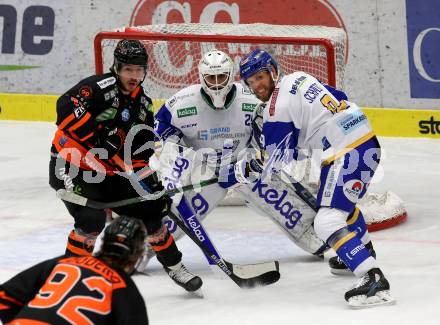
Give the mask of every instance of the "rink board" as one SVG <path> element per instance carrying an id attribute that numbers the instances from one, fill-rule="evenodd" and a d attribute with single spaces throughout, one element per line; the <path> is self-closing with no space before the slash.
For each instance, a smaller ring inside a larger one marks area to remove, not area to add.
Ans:
<path id="1" fill-rule="evenodd" d="M 380 136 L 401 137 L 415 137 L 436 138 L 440 139 L 440 110 L 378 108 L 365 107 L 363 109 L 373 126 L 375 133 Z M 41 95 L 0 93 L 0 120 L 44 121 L 54 121 L 56 116 L 56 101 L 59 95 Z M 163 102 L 163 100 L 154 100 L 156 111 Z"/>

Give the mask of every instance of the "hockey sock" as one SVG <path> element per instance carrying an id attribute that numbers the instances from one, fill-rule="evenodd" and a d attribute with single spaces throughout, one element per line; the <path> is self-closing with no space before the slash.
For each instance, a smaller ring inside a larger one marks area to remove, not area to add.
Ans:
<path id="1" fill-rule="evenodd" d="M 358 238 L 360 238 L 363 243 L 366 244 L 370 242 L 370 238 L 368 230 L 362 213 L 358 207 L 355 207 L 355 209 L 349 216 L 347 220 L 348 230 L 351 232 L 355 232 L 356 230 Z"/>
<path id="2" fill-rule="evenodd" d="M 98 233 L 86 233 L 81 230 L 77 228 L 71 231 L 69 235 L 65 253 L 67 255 L 92 255 Z"/>
<path id="3" fill-rule="evenodd" d="M 345 227 L 331 235 L 327 242 L 335 251 L 339 257 L 355 275 L 359 277 L 372 268 L 376 266 L 376 261 L 370 254 L 368 250 L 357 235 L 356 232 L 351 232 Z"/>
<path id="4" fill-rule="evenodd" d="M 158 260 L 161 264 L 168 267 L 177 264 L 181 261 L 182 255 L 178 249 L 172 236 L 169 232 L 167 226 L 162 226 L 158 231 L 152 234 L 147 236 L 147 240 L 150 245 L 155 252 Z"/>

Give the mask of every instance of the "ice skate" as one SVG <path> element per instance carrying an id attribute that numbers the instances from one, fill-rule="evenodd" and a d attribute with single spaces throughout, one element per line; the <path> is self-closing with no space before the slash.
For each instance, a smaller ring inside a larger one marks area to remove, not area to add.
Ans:
<path id="1" fill-rule="evenodd" d="M 148 245 L 143 254 L 138 261 L 135 267 L 135 273 L 141 274 L 148 275 L 148 272 L 146 270 L 149 263 L 152 258 L 156 255 L 154 251 L 150 248 L 152 247 Z"/>
<path id="2" fill-rule="evenodd" d="M 389 305 L 395 303 L 395 299 L 390 295 L 390 287 L 389 283 L 379 268 L 373 268 L 364 275 L 359 281 L 354 288 L 345 293 L 345 299 L 351 308 L 360 308 L 373 307 L 381 305 Z"/>
<path id="3" fill-rule="evenodd" d="M 164 268 L 172 280 L 177 284 L 189 292 L 193 292 L 197 290 L 201 287 L 203 283 L 201 278 L 189 272 L 181 262 L 173 266 Z"/>

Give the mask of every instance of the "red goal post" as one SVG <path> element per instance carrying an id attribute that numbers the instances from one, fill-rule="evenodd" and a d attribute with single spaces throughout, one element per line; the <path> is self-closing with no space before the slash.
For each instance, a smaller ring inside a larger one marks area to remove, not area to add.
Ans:
<path id="1" fill-rule="evenodd" d="M 299 70 L 313 75 L 323 82 L 342 89 L 345 66 L 347 37 L 344 29 L 321 26 L 308 26 L 253 24 L 203 24 L 183 23 L 177 24 L 151 25 L 131 27 L 124 27 L 111 31 L 102 31 L 96 35 L 94 42 L 96 73 L 101 74 L 112 65 L 112 54 L 117 41 L 121 39 L 137 39 L 142 41 L 149 55 L 149 66 L 147 76 L 144 82 L 144 86 L 149 94 L 154 99 L 166 99 L 182 88 L 199 82 L 197 67 L 199 61 L 204 53 L 213 49 L 223 50 L 235 61 L 237 69 L 239 59 L 257 47 L 268 51 L 274 56 L 283 72 L 287 74 Z M 237 72 L 235 80 L 239 80 Z"/>

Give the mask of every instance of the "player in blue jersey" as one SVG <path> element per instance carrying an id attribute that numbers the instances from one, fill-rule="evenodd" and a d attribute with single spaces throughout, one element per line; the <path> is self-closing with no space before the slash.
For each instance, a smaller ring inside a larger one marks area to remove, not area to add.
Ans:
<path id="1" fill-rule="evenodd" d="M 356 286 L 344 295 L 350 306 L 359 307 L 393 303 L 394 299 L 390 296 L 390 286 L 377 264 L 363 216 L 356 204 L 364 195 L 373 176 L 380 159 L 380 145 L 364 113 L 355 103 L 349 102 L 345 93 L 322 83 L 311 75 L 298 71 L 288 75 L 282 75 L 274 58 L 266 51 L 256 49 L 241 59 L 240 66 L 240 78 L 263 103 L 261 111 L 262 117 L 261 143 L 265 150 L 265 171 L 276 172 L 281 169 L 280 163 L 288 163 L 299 159 L 304 152 L 320 152 L 321 167 L 320 182 L 317 199 L 319 209 L 314 220 L 314 228 L 319 237 L 335 250 L 339 259 L 331 259 L 331 264 L 340 264 L 342 268 L 348 267 L 360 280 Z"/>

